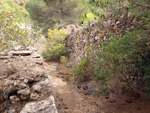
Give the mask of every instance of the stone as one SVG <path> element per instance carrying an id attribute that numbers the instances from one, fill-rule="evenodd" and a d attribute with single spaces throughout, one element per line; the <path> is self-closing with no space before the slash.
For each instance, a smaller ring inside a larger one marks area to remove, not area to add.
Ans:
<path id="1" fill-rule="evenodd" d="M 34 85 L 32 87 L 33 91 L 37 92 L 41 92 L 42 88 L 43 87 L 39 84 Z"/>
<path id="2" fill-rule="evenodd" d="M 115 103 L 117 101 L 115 99 L 111 99 L 110 98 L 109 103 Z"/>
<path id="3" fill-rule="evenodd" d="M 46 100 L 44 100 L 37 102 L 30 102 L 26 104 L 23 108 L 20 113 L 58 113 L 56 107 L 55 103 L 54 98 L 55 97 L 51 96 Z"/>
<path id="4" fill-rule="evenodd" d="M 132 103 L 132 99 L 131 98 L 127 98 L 129 99 L 126 99 L 127 104 L 128 103 Z"/>
<path id="5" fill-rule="evenodd" d="M 9 95 L 14 93 L 16 91 L 16 87 L 15 89 L 14 84 L 12 80 L 6 80 L 3 85 L 3 89 L 4 97 L 7 101 Z"/>
<path id="6" fill-rule="evenodd" d="M 30 96 L 30 100 L 37 100 L 40 96 L 36 93 L 31 93 Z"/>
<path id="7" fill-rule="evenodd" d="M 15 48 L 16 51 L 21 50 L 21 46 L 18 46 L 16 47 Z"/>
<path id="8" fill-rule="evenodd" d="M 44 63 L 41 61 L 37 61 L 34 63 L 41 65 Z"/>
<path id="9" fill-rule="evenodd" d="M 8 99 L 9 95 L 13 95 L 17 93 L 19 90 L 19 94 L 25 93 L 23 94 L 25 94 L 29 92 L 28 90 L 24 90 L 29 88 L 29 86 L 28 86 L 21 81 L 19 80 L 15 80 L 11 79 L 13 80 L 5 80 L 3 84 L 3 88 L 4 98 L 7 99 Z"/>
<path id="10" fill-rule="evenodd" d="M 20 95 L 21 100 L 28 100 L 30 98 L 28 96 L 24 95 Z"/>
<path id="11" fill-rule="evenodd" d="M 15 95 L 9 97 L 12 104 L 19 102 L 21 100 Z"/>
<path id="12" fill-rule="evenodd" d="M 42 92 L 45 88 L 48 92 L 52 89 L 51 88 L 51 86 L 49 82 L 49 79 L 45 79 L 44 81 L 39 82 L 32 86 L 33 91 L 36 92 Z M 49 90 L 49 91 L 48 91 L 48 90 Z"/>
<path id="13" fill-rule="evenodd" d="M 30 81 L 28 79 L 24 79 L 24 83 L 26 84 Z"/>
<path id="14" fill-rule="evenodd" d="M 32 51 L 12 51 L 12 53 L 11 51 L 12 55 L 17 56 L 21 55 L 22 56 L 27 56 L 32 54 Z"/>
<path id="15" fill-rule="evenodd" d="M 25 83 L 21 82 L 15 85 L 16 86 L 19 88 L 17 89 L 25 89 L 27 86 Z"/>
<path id="16" fill-rule="evenodd" d="M 0 56 L 0 59 L 9 59 L 11 57 L 7 56 Z"/>
<path id="17" fill-rule="evenodd" d="M 8 110 L 8 113 L 16 113 L 16 110 L 15 109 L 12 109 Z"/>
<path id="18" fill-rule="evenodd" d="M 0 89 L 0 105 L 4 102 L 4 98 L 3 91 L 4 90 Z"/>
<path id="19" fill-rule="evenodd" d="M 6 50 L 2 52 L 0 52 L 0 56 L 8 56 L 8 51 Z"/>
<path id="20" fill-rule="evenodd" d="M 26 89 L 24 89 L 17 91 L 17 94 L 26 95 L 26 96 L 30 95 L 30 91 L 27 87 Z"/>
<path id="21" fill-rule="evenodd" d="M 34 52 L 32 57 L 35 58 L 40 58 L 40 55 L 36 52 Z"/>
<path id="22" fill-rule="evenodd" d="M 29 99 L 30 94 L 30 90 L 28 88 L 21 90 L 17 91 L 17 94 L 19 94 L 21 99 L 21 100 L 25 100 Z"/>

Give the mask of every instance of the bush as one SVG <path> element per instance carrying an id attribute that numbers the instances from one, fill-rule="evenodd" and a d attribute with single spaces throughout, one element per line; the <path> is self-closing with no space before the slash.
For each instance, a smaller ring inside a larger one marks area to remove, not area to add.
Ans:
<path id="1" fill-rule="evenodd" d="M 99 82 L 106 87 L 107 83 L 111 83 L 109 81 L 113 79 L 116 79 L 121 81 L 122 82 L 126 83 L 126 84 L 130 89 L 132 93 L 136 94 L 139 88 L 139 87 L 143 87 L 142 85 L 143 83 L 142 82 L 146 77 L 148 81 L 150 76 L 149 71 L 150 73 L 150 68 L 148 65 L 149 62 L 150 64 L 149 55 L 149 49 L 147 45 L 146 47 L 146 42 L 148 42 L 148 37 L 145 32 L 144 30 L 136 30 L 132 32 L 129 32 L 125 35 L 122 37 L 113 37 L 105 42 L 102 43 L 102 48 L 101 52 L 97 53 L 97 61 L 95 69 L 95 74 L 94 79 Z M 147 86 L 149 87 L 148 83 Z"/>
<path id="2" fill-rule="evenodd" d="M 148 0 L 135 0 L 137 1 L 131 0 L 87 0 L 88 2 L 87 3 L 89 7 L 91 12 L 99 17 L 106 17 L 108 21 L 112 19 L 112 17 L 115 18 L 121 17 L 121 15 L 127 15 L 127 18 L 134 17 L 134 20 L 129 23 L 134 25 L 136 26 L 132 29 L 128 30 L 118 28 L 120 34 L 119 34 L 112 35 L 110 31 L 108 35 L 106 36 L 110 38 L 111 39 L 104 41 L 106 42 L 102 42 L 102 49 L 98 48 L 94 43 L 92 47 L 89 47 L 88 62 L 89 62 L 87 67 L 87 65 L 79 66 L 75 69 L 75 74 L 76 74 L 80 77 L 84 76 L 85 78 L 87 77 L 92 78 L 100 84 L 100 92 L 110 93 L 112 91 L 112 87 L 111 87 L 114 80 L 118 82 L 121 86 L 126 85 L 134 95 L 135 94 L 140 90 L 145 91 L 149 94 L 150 94 L 150 83 L 147 81 L 150 81 L 150 69 L 149 65 L 150 61 L 150 50 L 148 45 L 150 45 L 149 33 L 150 25 L 148 21 L 149 21 L 150 16 L 149 9 L 150 1 Z M 125 25 L 121 24 L 120 25 L 128 28 L 126 23 Z M 107 31 L 109 29 L 107 28 L 102 28 Z M 84 61 L 82 59 L 81 63 Z M 116 21 L 118 21 L 117 18 Z M 106 18 L 101 18 L 104 19 Z"/>
<path id="3" fill-rule="evenodd" d="M 11 49 L 19 45 L 26 47 L 34 43 L 35 40 L 38 40 L 36 39 L 39 35 L 37 30 L 36 33 L 33 28 L 31 26 L 30 20 L 20 13 L 20 10 L 18 5 L 14 4 L 12 0 L 7 0 L 5 1 L 1 1 L 0 4 L 0 27 L 1 25 L 0 32 L 0 37 L 1 43 L 0 41 L 1 50 L 6 49 L 4 48 L 9 48 Z M 9 5 L 10 4 L 12 5 Z"/>
<path id="4" fill-rule="evenodd" d="M 65 44 L 65 41 L 64 41 L 67 35 L 66 31 L 65 30 L 61 30 L 55 29 L 53 30 L 49 29 L 48 32 L 48 37 L 47 39 L 45 51 L 43 51 L 42 55 L 45 59 L 50 60 L 56 60 L 60 59 L 61 56 L 63 56 L 67 55 L 68 51 L 68 50 Z"/>
<path id="5" fill-rule="evenodd" d="M 140 89 L 145 90 L 148 94 L 150 91 L 150 85 L 148 81 L 150 80 L 150 67 L 148 66 L 150 62 L 150 50 L 146 43 L 150 41 L 150 40 L 144 30 L 135 30 L 131 32 L 127 32 L 123 37 L 117 36 L 111 36 L 111 38 L 102 43 L 102 47 L 100 52 L 99 50 L 96 51 L 97 48 L 96 45 L 92 47 L 91 51 L 87 57 L 81 60 L 81 62 L 77 68 L 73 69 L 75 75 L 78 75 L 78 78 L 91 78 L 97 82 L 100 86 L 99 92 L 103 92 L 107 94 L 111 93 L 113 90 L 111 86 L 112 86 L 113 81 L 118 81 L 118 83 L 122 86 L 126 85 L 124 86 L 128 87 L 133 94 L 136 95 L 139 90 Z"/>
<path id="6" fill-rule="evenodd" d="M 92 75 L 94 71 L 92 66 L 92 62 L 90 61 L 89 56 L 85 56 L 87 57 L 82 58 L 80 63 L 78 67 L 77 67 L 72 70 L 72 74 L 74 75 L 76 80 L 79 81 L 83 81 L 90 80 L 91 79 L 91 75 Z"/>
<path id="7" fill-rule="evenodd" d="M 25 5 L 24 0 L 20 0 L 20 1 L 19 5 L 24 6 Z"/>
<path id="8" fill-rule="evenodd" d="M 68 60 L 68 57 L 64 56 L 61 56 L 60 59 L 61 63 L 67 64 Z"/>
<path id="9" fill-rule="evenodd" d="M 78 23 L 80 24 L 78 25 L 87 24 L 91 21 L 98 18 L 94 13 L 90 12 L 88 12 L 88 13 L 83 15 L 79 21 Z"/>

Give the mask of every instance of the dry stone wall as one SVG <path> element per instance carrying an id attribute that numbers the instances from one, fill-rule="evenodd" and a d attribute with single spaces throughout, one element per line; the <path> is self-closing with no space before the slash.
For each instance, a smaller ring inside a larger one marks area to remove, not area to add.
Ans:
<path id="1" fill-rule="evenodd" d="M 70 34 L 67 38 L 66 41 L 67 41 L 67 45 L 69 49 L 70 53 L 69 57 L 70 59 L 68 65 L 73 67 L 77 66 L 83 57 L 86 56 L 87 52 L 87 48 L 90 44 L 96 42 L 100 47 L 100 42 L 102 39 L 102 34 L 100 30 L 96 28 L 94 28 L 87 32 L 86 30 L 89 28 L 83 27 L 77 27 L 73 25 L 71 26 L 74 26 L 72 30 L 71 28 L 70 31 L 67 29 L 68 30 Z"/>
<path id="2" fill-rule="evenodd" d="M 131 15 L 132 14 L 125 13 L 120 16 L 116 16 L 110 15 L 111 16 L 104 20 L 94 21 L 96 22 L 91 22 L 90 28 L 85 25 L 83 26 L 69 25 L 65 27 L 66 30 L 69 35 L 66 39 L 67 43 L 67 45 L 70 51 L 70 56 L 69 54 L 70 59 L 68 65 L 74 67 L 78 65 L 81 60 L 82 57 L 86 56 L 87 52 L 87 47 L 92 43 L 93 43 L 97 44 L 100 48 L 101 46 L 100 42 L 105 40 L 108 39 L 109 39 L 110 33 L 114 33 L 112 34 L 121 36 L 125 33 L 124 32 L 132 31 L 135 28 L 136 24 L 135 25 L 134 19 L 136 19 L 137 18 Z M 103 27 L 102 29 L 97 29 L 101 27 L 94 27 L 98 25 L 104 26 Z"/>

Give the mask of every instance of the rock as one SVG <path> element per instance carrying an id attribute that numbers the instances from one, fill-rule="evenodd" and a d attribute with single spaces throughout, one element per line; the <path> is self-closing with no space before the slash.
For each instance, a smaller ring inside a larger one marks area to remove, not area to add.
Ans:
<path id="1" fill-rule="evenodd" d="M 17 91 L 17 94 L 26 95 L 28 95 L 26 96 L 30 95 L 30 90 L 28 88 L 21 90 Z"/>
<path id="2" fill-rule="evenodd" d="M 28 86 L 24 83 L 22 82 L 20 82 L 17 84 L 14 85 L 17 86 L 17 89 L 24 89 Z"/>
<path id="3" fill-rule="evenodd" d="M 44 79 L 46 80 L 39 82 L 32 86 L 33 91 L 38 92 L 42 92 L 45 88 L 48 92 L 52 89 L 51 88 L 51 86 L 48 79 Z M 48 91 L 48 90 L 49 90 L 49 91 Z"/>
<path id="4" fill-rule="evenodd" d="M 4 102 L 4 98 L 3 91 L 4 90 L 0 89 L 0 105 Z M 1 89 L 1 85 L 0 87 Z"/>
<path id="5" fill-rule="evenodd" d="M 111 99 L 110 98 L 109 103 L 115 103 L 117 101 L 115 99 Z"/>
<path id="6" fill-rule="evenodd" d="M 51 96 L 47 99 L 49 100 L 44 100 L 37 102 L 31 102 L 27 103 L 21 111 L 20 113 L 58 113 L 56 107 L 55 103 L 54 98 L 55 97 Z"/>
<path id="7" fill-rule="evenodd" d="M 126 99 L 127 104 L 128 103 L 132 103 L 132 99 L 131 98 L 127 98 L 129 99 Z"/>
<path id="8" fill-rule="evenodd" d="M 12 109 L 8 110 L 8 113 L 16 113 L 16 110 L 15 109 Z"/>
<path id="9" fill-rule="evenodd" d="M 36 52 L 32 54 L 34 55 L 31 57 L 36 58 L 40 58 L 40 55 Z"/>
<path id="10" fill-rule="evenodd" d="M 12 51 L 12 53 L 11 51 L 12 55 L 17 56 L 21 55 L 22 56 L 27 56 L 32 54 L 32 51 Z"/>
<path id="11" fill-rule="evenodd" d="M 6 50 L 2 52 L 0 52 L 0 56 L 8 56 L 8 51 Z"/>
<path id="12" fill-rule="evenodd" d="M 41 61 L 37 61 L 34 63 L 41 65 L 44 63 Z"/>
<path id="13" fill-rule="evenodd" d="M 24 79 L 24 83 L 26 84 L 30 81 L 28 79 Z"/>
<path id="14" fill-rule="evenodd" d="M 39 84 L 34 85 L 32 87 L 33 91 L 37 92 L 41 92 L 42 88 L 43 87 Z"/>
<path id="15" fill-rule="evenodd" d="M 17 72 L 17 70 L 15 66 L 8 64 L 2 64 L 4 65 L 0 65 L 0 76 L 7 75 L 8 76 L 13 74 Z M 0 62 L 1 62 L 1 61 L 0 60 Z M 1 69 L 2 69 L 2 70 L 1 71 Z"/>
<path id="16" fill-rule="evenodd" d="M 3 85 L 3 89 L 4 97 L 7 101 L 9 95 L 15 93 L 17 89 L 14 87 L 14 82 L 11 80 L 6 80 Z"/>
<path id="17" fill-rule="evenodd" d="M 30 92 L 28 90 L 24 90 L 29 88 L 29 86 L 28 86 L 21 81 L 19 80 L 5 80 L 3 84 L 3 88 L 4 98 L 7 100 L 10 95 L 13 95 L 19 93 L 19 94 L 23 94 L 28 95 L 26 94 Z"/>
<path id="18" fill-rule="evenodd" d="M 0 59 L 9 59 L 11 57 L 7 56 L 0 56 Z"/>
<path id="19" fill-rule="evenodd" d="M 20 95 L 21 100 L 28 100 L 29 98 L 29 96 L 24 95 Z"/>
<path id="20" fill-rule="evenodd" d="M 21 94 L 20 95 L 21 100 L 25 100 L 29 99 L 30 94 L 30 90 L 28 88 L 21 90 L 17 91 L 17 94 Z"/>
<path id="21" fill-rule="evenodd" d="M 16 52 L 17 51 L 21 50 L 21 46 L 16 46 L 18 47 L 15 47 Z"/>
<path id="22" fill-rule="evenodd" d="M 15 95 L 13 96 L 11 96 L 9 97 L 12 104 L 19 102 L 21 100 Z"/>
<path id="23" fill-rule="evenodd" d="M 30 100 L 37 100 L 40 96 L 36 93 L 31 93 L 30 98 Z"/>

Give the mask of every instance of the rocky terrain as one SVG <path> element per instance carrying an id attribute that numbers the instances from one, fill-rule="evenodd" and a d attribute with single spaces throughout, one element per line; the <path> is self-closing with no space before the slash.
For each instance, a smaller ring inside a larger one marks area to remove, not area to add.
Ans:
<path id="1" fill-rule="evenodd" d="M 45 62 L 38 53 L 35 48 L 31 50 L 21 50 L 6 52 L 1 53 L 0 62 L 0 113 L 117 113 L 148 113 L 150 109 L 149 106 L 150 105 L 149 101 L 145 101 L 143 95 L 145 94 L 141 94 L 141 99 L 130 98 L 126 95 L 120 94 L 112 94 L 108 96 L 101 95 L 96 93 L 95 90 L 97 90 L 97 86 L 94 82 L 90 81 L 85 82 L 80 84 L 75 82 L 73 78 L 69 74 L 69 68 L 60 63 L 52 62 Z"/>

